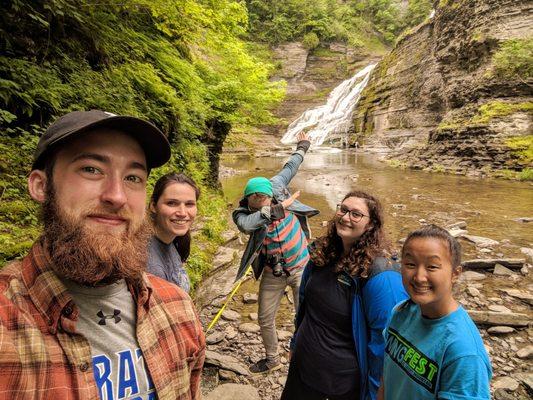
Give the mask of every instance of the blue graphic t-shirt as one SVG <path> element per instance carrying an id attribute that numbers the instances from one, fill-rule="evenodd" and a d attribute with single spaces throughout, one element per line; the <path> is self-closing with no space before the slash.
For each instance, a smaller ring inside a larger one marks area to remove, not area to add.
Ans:
<path id="1" fill-rule="evenodd" d="M 408 300 L 395 307 L 384 333 L 386 343 L 383 375 L 386 400 L 421 399 L 465 399 L 473 400 L 490 399 L 489 383 L 492 373 L 490 362 L 479 333 L 474 323 L 462 307 L 444 317 L 432 320 L 422 317 L 419 306 Z"/>

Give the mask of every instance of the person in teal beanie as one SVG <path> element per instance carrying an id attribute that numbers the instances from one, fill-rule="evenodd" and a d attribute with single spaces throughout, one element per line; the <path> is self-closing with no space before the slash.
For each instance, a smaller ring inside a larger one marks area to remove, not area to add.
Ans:
<path id="1" fill-rule="evenodd" d="M 258 320 L 267 356 L 251 366 L 250 371 L 254 374 L 264 373 L 281 368 L 275 322 L 275 317 L 286 287 L 290 286 L 293 292 L 295 309 L 297 309 L 300 280 L 303 270 L 309 259 L 307 244 L 310 233 L 307 217 L 318 215 L 319 211 L 298 201 L 299 191 L 291 195 L 287 187 L 297 172 L 310 145 L 307 135 L 302 131 L 298 136 L 298 142 L 296 150 L 285 164 L 279 173 L 270 179 L 263 177 L 255 177 L 249 180 L 245 186 L 243 198 L 232 215 L 234 221 L 240 231 L 250 236 L 242 258 L 236 280 L 240 279 L 251 264 L 256 279 L 261 278 L 258 301 L 259 305 Z"/>

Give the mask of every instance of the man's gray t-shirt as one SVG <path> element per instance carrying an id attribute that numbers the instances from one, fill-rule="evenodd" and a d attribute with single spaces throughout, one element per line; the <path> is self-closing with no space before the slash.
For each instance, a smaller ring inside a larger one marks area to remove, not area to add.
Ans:
<path id="1" fill-rule="evenodd" d="M 136 307 L 131 294 L 124 279 L 108 286 L 92 288 L 80 285 L 68 280 L 63 281 L 80 312 L 76 330 L 88 340 L 91 347 L 93 370 L 95 379 L 101 400 L 127 399 L 132 400 L 155 400 L 157 396 L 144 361 L 136 336 Z"/>

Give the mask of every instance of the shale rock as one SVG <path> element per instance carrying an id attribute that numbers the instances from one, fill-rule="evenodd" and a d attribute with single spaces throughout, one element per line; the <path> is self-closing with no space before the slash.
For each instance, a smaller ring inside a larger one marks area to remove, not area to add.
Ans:
<path id="1" fill-rule="evenodd" d="M 256 388 L 250 385 L 246 385 L 231 383 L 227 383 L 219 386 L 205 396 L 203 400 L 261 400 L 259 396 L 258 392 Z"/>
<path id="2" fill-rule="evenodd" d="M 212 365 L 228 370 L 233 371 L 241 375 L 246 376 L 250 374 L 248 370 L 240 361 L 233 357 L 228 355 L 224 355 L 210 350 L 206 350 L 205 360 L 205 364 Z"/>

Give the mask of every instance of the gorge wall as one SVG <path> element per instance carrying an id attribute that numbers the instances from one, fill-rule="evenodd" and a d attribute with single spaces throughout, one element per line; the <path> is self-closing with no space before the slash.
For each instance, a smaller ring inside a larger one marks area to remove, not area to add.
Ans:
<path id="1" fill-rule="evenodd" d="M 531 56 L 533 17 L 533 2 L 516 0 L 441 0 L 435 2 L 434 16 L 406 34 L 376 68 L 369 84 L 363 93 L 355 117 L 352 141 L 364 142 L 370 150 L 384 153 L 414 168 L 428 168 L 463 173 L 483 174 L 488 171 L 529 171 L 532 166 L 532 130 L 533 98 L 531 68 L 512 64 L 521 63 L 512 51 Z M 501 59 L 511 63 L 502 72 Z"/>

